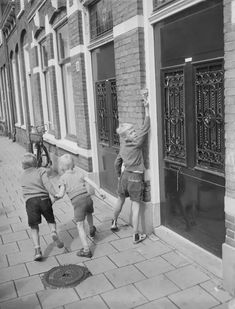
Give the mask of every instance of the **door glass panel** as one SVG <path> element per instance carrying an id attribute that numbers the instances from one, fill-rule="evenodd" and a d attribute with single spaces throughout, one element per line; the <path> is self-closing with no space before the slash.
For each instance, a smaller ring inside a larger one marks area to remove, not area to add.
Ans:
<path id="1" fill-rule="evenodd" d="M 99 142 L 108 145 L 110 144 L 109 132 L 108 113 L 107 99 L 106 92 L 106 85 L 105 81 L 101 81 L 103 82 L 97 82 L 96 85 L 96 97 L 97 107 L 98 127 L 98 132 Z"/>
<path id="2" fill-rule="evenodd" d="M 170 160 L 181 162 L 185 162 L 186 157 L 185 140 L 185 115 L 184 92 L 184 73 L 183 69 L 176 68 L 178 69 L 167 71 L 163 71 L 163 84 L 164 90 L 163 94 L 164 108 L 164 153 L 165 159 Z"/>
<path id="3" fill-rule="evenodd" d="M 195 96 L 196 118 L 196 143 L 197 147 L 196 154 L 196 165 L 206 169 L 215 170 L 219 172 L 224 172 L 224 110 L 223 105 L 224 93 L 223 89 L 224 75 L 222 63 L 218 64 L 205 64 L 195 67 Z"/>

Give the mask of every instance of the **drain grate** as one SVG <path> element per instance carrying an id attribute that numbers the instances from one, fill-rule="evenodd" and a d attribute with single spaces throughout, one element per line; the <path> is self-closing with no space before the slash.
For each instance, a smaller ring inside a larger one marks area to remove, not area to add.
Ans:
<path id="1" fill-rule="evenodd" d="M 68 264 L 70 265 L 63 265 L 55 267 L 54 267 L 47 272 L 43 275 L 42 280 L 44 284 L 45 287 L 57 288 L 61 288 L 74 287 L 91 275 L 91 274 L 88 269 L 88 268 L 81 266 L 73 264 Z"/>

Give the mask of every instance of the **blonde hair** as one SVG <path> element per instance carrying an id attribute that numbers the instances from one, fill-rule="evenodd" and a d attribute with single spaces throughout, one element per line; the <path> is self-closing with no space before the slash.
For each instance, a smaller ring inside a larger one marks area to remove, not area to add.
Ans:
<path id="1" fill-rule="evenodd" d="M 116 131 L 120 136 L 121 137 L 126 137 L 128 131 L 132 128 L 133 128 L 133 124 L 129 123 L 123 123 L 121 124 L 120 124 Z"/>
<path id="2" fill-rule="evenodd" d="M 71 171 L 74 167 L 74 162 L 73 157 L 69 154 L 66 154 L 62 155 L 59 159 L 59 171 L 64 172 L 71 169 Z"/>
<path id="3" fill-rule="evenodd" d="M 22 164 L 22 168 L 25 169 L 33 167 L 37 167 L 37 160 L 35 155 L 31 153 L 25 153 L 23 157 Z"/>

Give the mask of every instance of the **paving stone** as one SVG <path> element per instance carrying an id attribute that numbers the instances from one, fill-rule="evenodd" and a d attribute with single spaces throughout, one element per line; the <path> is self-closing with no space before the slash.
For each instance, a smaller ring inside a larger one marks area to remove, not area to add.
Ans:
<path id="1" fill-rule="evenodd" d="M 114 254 L 109 255 L 109 258 L 119 267 L 120 267 L 132 264 L 145 260 L 145 257 L 144 257 L 140 254 L 134 250 L 128 250 L 126 251 L 118 252 Z"/>
<path id="2" fill-rule="evenodd" d="M 19 222 L 21 223 L 17 223 L 11 224 L 11 225 L 13 232 L 23 231 L 25 230 L 29 230 L 29 227 L 27 223 L 25 223 Z"/>
<path id="3" fill-rule="evenodd" d="M 50 289 L 42 291 L 39 291 L 37 294 L 39 298 L 41 304 L 44 309 L 48 309 L 53 308 L 75 302 L 76 301 L 80 299 L 74 290 L 75 289 L 69 288 L 65 288 L 67 289 Z"/>
<path id="4" fill-rule="evenodd" d="M 40 274 L 46 272 L 52 268 L 57 266 L 59 265 L 57 261 L 54 257 L 48 257 L 48 258 L 42 261 L 35 261 L 27 263 L 26 264 L 27 268 L 29 272 L 30 276 L 37 274 Z"/>
<path id="5" fill-rule="evenodd" d="M 144 246 L 142 246 L 136 250 L 140 253 L 146 258 L 150 259 L 157 256 L 164 254 L 164 253 L 172 251 L 172 249 L 168 246 L 159 241 L 156 241 L 153 247 L 153 244 L 149 244 L 145 245 L 143 241 Z"/>
<path id="6" fill-rule="evenodd" d="M 226 291 L 219 287 L 217 283 L 216 283 L 212 280 L 210 280 L 205 282 L 199 285 L 207 291 L 217 299 L 221 302 L 224 303 L 232 299 L 232 296 Z"/>
<path id="7" fill-rule="evenodd" d="M 112 269 L 116 268 L 116 265 L 111 262 L 111 260 L 106 257 L 101 257 L 93 260 L 87 261 L 84 262 L 84 263 L 93 275 L 96 274 L 98 274 L 109 270 Z"/>
<path id="8" fill-rule="evenodd" d="M 127 237 L 129 238 L 125 238 L 117 240 L 111 242 L 111 245 L 115 247 L 117 250 L 121 251 L 130 250 L 132 249 L 139 250 L 140 246 L 142 249 L 143 245 L 143 242 L 142 242 L 138 244 L 133 244 L 132 237 Z"/>
<path id="9" fill-rule="evenodd" d="M 191 265 L 187 266 L 185 266 L 181 268 L 166 273 L 166 276 L 171 280 L 178 286 L 183 289 L 190 287 L 208 280 L 211 279 L 199 269 Z"/>
<path id="10" fill-rule="evenodd" d="M 146 279 L 146 278 L 138 269 L 131 265 L 129 265 L 127 266 L 111 270 L 107 272 L 105 272 L 105 276 L 111 281 L 114 286 L 118 288 L 119 287 L 133 283 Z"/>
<path id="11" fill-rule="evenodd" d="M 113 246 L 108 243 L 102 243 L 104 244 L 93 245 L 92 243 L 91 248 L 92 253 L 93 251 L 93 258 L 103 257 L 101 256 L 103 256 L 112 254 L 118 252 Z"/>
<path id="12" fill-rule="evenodd" d="M 0 269 L 0 283 L 6 282 L 12 280 L 18 279 L 20 278 L 27 277 L 28 275 L 27 269 L 26 269 L 25 265 L 15 265 L 17 266 L 13 266 L 5 268 Z"/>
<path id="13" fill-rule="evenodd" d="M 28 262 L 32 261 L 34 256 L 34 251 L 32 250 L 28 251 L 24 251 L 13 253 L 7 255 L 10 266 L 11 266 Z"/>
<path id="14" fill-rule="evenodd" d="M 136 267 L 148 278 L 156 276 L 163 273 L 168 272 L 176 268 L 174 268 L 174 267 L 162 258 L 160 257 L 156 257 L 158 258 L 155 258 L 148 260 L 135 264 Z"/>
<path id="15" fill-rule="evenodd" d="M 17 297 L 16 291 L 14 285 L 14 284 L 11 280 L 10 282 L 4 283 L 0 285 L 0 302 L 6 301 L 7 300 L 12 299 Z M 1 304 L 0 306 L 1 308 Z"/>
<path id="16" fill-rule="evenodd" d="M 77 264 L 85 261 L 89 261 L 91 259 L 89 258 L 76 256 L 76 252 L 70 252 L 68 253 L 61 254 L 56 256 L 56 258 L 59 262 L 61 265 L 68 264 Z"/>
<path id="17" fill-rule="evenodd" d="M 36 295 L 30 295 L 28 296 L 27 296 L 13 300 L 7 302 L 1 303 L 1 309 L 41 309 L 38 299 Z"/>
<path id="18" fill-rule="evenodd" d="M 6 255 L 0 255 L 0 268 L 3 268 L 8 266 L 8 264 L 7 260 Z"/>
<path id="19" fill-rule="evenodd" d="M 175 292 L 179 291 L 179 288 L 171 281 L 163 275 L 160 275 L 149 279 L 143 280 L 137 283 L 135 283 L 135 285 L 140 292 L 149 300 L 153 300 L 164 297 Z"/>
<path id="20" fill-rule="evenodd" d="M 25 231 L 17 231 L 19 232 L 14 232 L 2 235 L 3 243 L 9 243 L 21 240 L 28 239 L 29 239 L 28 233 Z"/>
<path id="21" fill-rule="evenodd" d="M 113 289 L 113 287 L 112 285 L 103 274 L 99 274 L 99 275 L 89 277 L 85 280 L 83 281 L 76 287 L 75 288 L 80 298 L 85 298 L 97 295 Z"/>
<path id="22" fill-rule="evenodd" d="M 1 254 L 6 254 L 4 255 L 16 252 L 19 252 L 19 249 L 16 243 L 11 243 L 7 244 L 4 244 L 0 245 L 0 250 Z"/>
<path id="23" fill-rule="evenodd" d="M 213 297 L 200 287 L 199 286 L 195 286 L 195 287 L 190 288 L 172 295 L 167 296 L 181 309 L 208 309 L 213 307 L 220 304 L 219 303 L 219 302 L 214 299 L 216 298 Z"/>
<path id="24" fill-rule="evenodd" d="M 136 309 L 138 308 L 139 309 L 178 309 L 169 299 L 165 298 L 161 298 L 161 299 L 150 302 L 141 306 L 136 307 Z"/>
<path id="25" fill-rule="evenodd" d="M 162 257 L 177 268 L 190 264 L 192 263 L 181 255 L 175 252 L 176 251 L 172 251 L 162 255 Z"/>
<path id="26" fill-rule="evenodd" d="M 72 303 L 63 307 L 66 309 L 76 309 L 80 308 L 89 309 L 108 309 L 108 308 L 101 298 L 99 296 L 95 296 L 95 297 L 88 298 L 83 300 Z"/>
<path id="27" fill-rule="evenodd" d="M 32 294 L 41 290 L 44 290 L 44 286 L 43 285 L 40 277 L 38 276 L 32 276 L 30 277 L 24 278 L 16 280 L 15 281 L 15 285 L 19 296 L 24 296 L 28 294 Z"/>
<path id="28" fill-rule="evenodd" d="M 126 309 L 133 308 L 139 305 L 143 304 L 147 302 L 147 299 L 132 285 L 128 285 L 105 293 L 101 295 L 104 300 L 107 304 L 110 309 Z"/>
<path id="29" fill-rule="evenodd" d="M 10 224 L 6 225 L 8 224 L 4 224 L 0 222 L 0 234 L 3 236 L 5 234 L 11 233 L 12 231 Z"/>
<path id="30" fill-rule="evenodd" d="M 114 240 L 120 239 L 119 238 L 116 234 L 111 231 L 103 231 L 105 232 L 100 232 L 96 233 L 94 240 L 95 243 L 98 244 L 110 242 Z"/>

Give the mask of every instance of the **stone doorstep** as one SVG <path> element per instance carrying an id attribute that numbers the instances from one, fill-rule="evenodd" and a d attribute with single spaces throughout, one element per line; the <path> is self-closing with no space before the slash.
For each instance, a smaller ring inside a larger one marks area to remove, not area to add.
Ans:
<path id="1" fill-rule="evenodd" d="M 154 229 L 154 233 L 161 239 L 169 245 L 173 247 L 190 259 L 201 266 L 203 268 L 217 277 L 222 280 L 223 276 L 222 260 L 211 253 L 191 242 L 185 238 L 169 229 L 163 226 L 160 226 Z"/>

